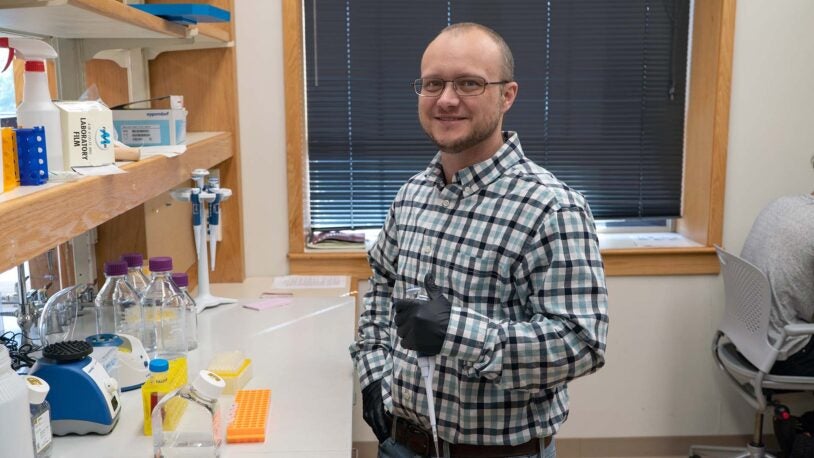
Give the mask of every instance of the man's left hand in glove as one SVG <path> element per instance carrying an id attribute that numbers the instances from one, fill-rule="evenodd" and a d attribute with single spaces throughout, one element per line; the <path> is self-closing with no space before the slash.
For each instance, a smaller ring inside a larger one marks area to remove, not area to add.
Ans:
<path id="1" fill-rule="evenodd" d="M 398 299 L 394 300 L 395 314 L 394 318 L 397 328 L 397 335 L 402 338 L 401 345 L 405 348 L 415 350 L 422 356 L 433 356 L 438 354 L 442 347 L 446 334 L 451 312 L 451 304 L 443 295 L 440 288 L 436 285 L 432 274 L 428 273 L 425 277 L 425 288 L 429 299 Z"/>

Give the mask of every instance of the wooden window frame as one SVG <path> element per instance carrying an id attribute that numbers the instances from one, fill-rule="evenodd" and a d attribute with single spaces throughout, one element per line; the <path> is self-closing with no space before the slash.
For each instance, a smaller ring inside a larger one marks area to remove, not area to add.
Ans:
<path id="1" fill-rule="evenodd" d="M 601 250 L 608 276 L 718 274 L 719 267 L 714 247 L 722 242 L 723 210 L 729 117 L 736 0 L 705 0 L 695 2 L 690 73 L 690 87 L 686 121 L 683 196 L 683 216 L 677 220 L 677 232 L 701 245 L 701 247 L 608 249 Z M 289 234 L 289 271 L 296 274 L 349 274 L 355 279 L 365 279 L 371 274 L 364 252 L 306 252 L 305 247 L 307 233 L 304 227 L 304 188 L 307 184 L 306 167 L 306 140 L 302 0 L 282 0 L 285 79 L 285 98 Z"/>

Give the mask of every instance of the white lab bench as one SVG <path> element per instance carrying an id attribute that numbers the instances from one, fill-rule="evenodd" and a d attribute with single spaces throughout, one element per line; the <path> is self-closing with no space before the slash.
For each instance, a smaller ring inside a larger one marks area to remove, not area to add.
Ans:
<path id="1" fill-rule="evenodd" d="M 240 305 L 258 297 L 264 285 L 270 285 L 271 278 L 251 278 L 242 284 L 212 285 L 212 292 L 220 296 L 248 298 L 237 304 L 223 305 L 203 311 L 199 316 L 199 348 L 189 353 L 190 381 L 206 365 L 215 351 L 239 350 L 252 360 L 254 374 L 244 389 L 272 389 L 265 444 L 223 444 L 221 456 L 252 456 L 310 458 L 347 458 L 351 457 L 353 384 L 354 372 L 348 349 L 354 337 L 354 297 L 294 297 L 289 305 L 261 311 L 251 310 Z M 142 434 L 143 415 L 140 389 L 122 393 L 122 410 L 117 426 L 109 435 L 64 436 L 55 438 L 52 457 L 152 457 L 152 438 Z M 222 419 L 232 404 L 233 396 L 221 396 Z"/>

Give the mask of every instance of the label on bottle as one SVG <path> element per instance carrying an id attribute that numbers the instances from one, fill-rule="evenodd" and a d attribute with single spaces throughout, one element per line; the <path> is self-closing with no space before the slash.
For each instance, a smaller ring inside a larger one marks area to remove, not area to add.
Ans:
<path id="1" fill-rule="evenodd" d="M 36 452 L 39 453 L 45 449 L 50 444 L 52 439 L 52 435 L 50 423 L 50 411 L 47 410 L 33 420 L 33 432 Z"/>

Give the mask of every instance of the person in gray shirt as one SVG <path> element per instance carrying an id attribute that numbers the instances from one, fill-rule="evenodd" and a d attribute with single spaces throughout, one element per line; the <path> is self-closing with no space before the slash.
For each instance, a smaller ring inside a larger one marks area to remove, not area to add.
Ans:
<path id="1" fill-rule="evenodd" d="M 755 265 L 765 273 L 771 285 L 773 304 L 770 316 L 769 331 L 770 343 L 777 343 L 784 325 L 814 322 L 814 195 L 783 196 L 768 205 L 756 218 L 742 250 L 741 257 Z M 814 340 L 807 335 L 788 338 L 780 348 L 778 359 L 770 372 L 781 375 L 814 376 Z"/>

